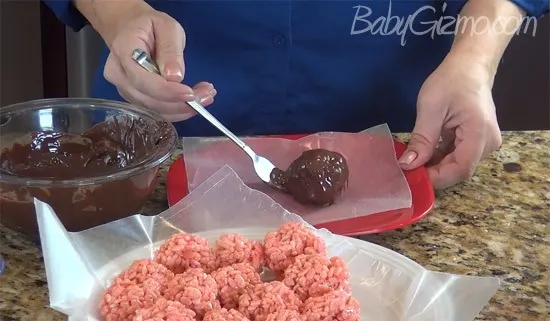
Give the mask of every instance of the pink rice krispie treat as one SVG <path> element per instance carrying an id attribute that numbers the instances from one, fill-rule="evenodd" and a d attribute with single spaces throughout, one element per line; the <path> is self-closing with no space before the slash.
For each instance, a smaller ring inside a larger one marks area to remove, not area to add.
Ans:
<path id="1" fill-rule="evenodd" d="M 337 257 L 328 258 L 318 254 L 304 254 L 296 257 L 294 262 L 288 266 L 284 273 L 283 283 L 293 290 L 299 296 L 301 300 L 305 300 L 310 296 L 317 296 L 333 290 L 338 290 L 351 293 L 351 289 L 349 283 L 349 272 L 346 264 L 341 258 Z"/>
<path id="2" fill-rule="evenodd" d="M 319 296 L 311 297 L 306 300 L 301 308 L 303 321 L 318 321 L 323 320 L 346 321 L 359 321 L 360 317 L 360 313 L 359 306 L 356 300 L 352 298 L 349 294 L 341 291 L 331 291 Z"/>
<path id="3" fill-rule="evenodd" d="M 262 283 L 252 286 L 247 286 L 239 298 L 239 311 L 248 318 L 255 321 L 265 321 L 269 314 L 283 310 L 292 310 L 299 311 L 302 304 L 302 302 L 291 289 L 285 286 L 282 282 L 276 281 L 271 281 L 273 282 Z"/>
<path id="4" fill-rule="evenodd" d="M 196 313 L 193 311 L 187 308 L 179 302 L 167 300 L 163 298 L 158 299 L 154 305 L 148 308 L 138 309 L 132 321 L 196 321 Z"/>
<path id="5" fill-rule="evenodd" d="M 203 321 L 251 321 L 240 313 L 241 312 L 236 311 L 238 310 L 221 308 L 222 309 L 218 309 L 207 312 L 203 319 Z"/>
<path id="6" fill-rule="evenodd" d="M 336 316 L 336 321 L 359 321 L 360 319 L 360 306 L 358 301 L 354 298 L 350 296 L 346 301 L 344 309 L 338 314 Z"/>
<path id="7" fill-rule="evenodd" d="M 324 240 L 314 234 L 312 230 L 308 228 L 303 224 L 298 222 L 290 222 L 282 225 L 275 231 L 267 233 L 264 240 L 264 250 L 266 258 L 266 264 L 273 272 L 278 273 L 284 271 L 290 264 L 294 262 L 295 257 L 302 254 L 318 254 L 326 256 L 327 252 Z"/>
<path id="8" fill-rule="evenodd" d="M 266 321 L 303 321 L 299 312 L 294 310 L 280 310 L 280 311 L 273 313 L 269 314 L 265 320 Z"/>
<path id="9" fill-rule="evenodd" d="M 156 253 L 155 257 L 155 261 L 165 266 L 173 272 L 176 273 L 182 273 L 191 268 L 201 268 L 209 273 L 215 269 L 215 258 L 206 239 L 192 234 L 182 232 L 174 235 L 165 242 Z"/>
<path id="10" fill-rule="evenodd" d="M 114 284 L 105 291 L 101 300 L 99 308 L 101 314 L 104 318 L 105 321 L 125 321 L 132 320 L 135 314 L 136 310 L 153 306 L 156 301 L 161 297 L 161 285 L 156 281 L 152 279 L 148 279 L 143 282 L 144 283 L 127 285 Z"/>
<path id="11" fill-rule="evenodd" d="M 239 234 L 231 233 L 233 234 L 224 234 L 216 241 L 213 247 L 213 251 L 216 259 L 216 264 L 218 268 L 228 266 L 237 263 L 248 263 L 253 266 L 256 270 L 260 271 L 263 267 L 265 259 L 264 254 L 264 250 L 262 244 L 256 241 L 251 240 Z"/>
<path id="12" fill-rule="evenodd" d="M 261 283 L 260 275 L 253 266 L 247 263 L 237 263 L 232 265 L 220 268 L 212 273 L 211 275 L 217 283 L 220 302 L 222 306 L 227 309 L 237 309 L 240 291 L 249 285 L 255 285 Z"/>
<path id="13" fill-rule="evenodd" d="M 135 260 L 130 267 L 125 270 L 113 280 L 112 284 L 124 285 L 139 284 L 144 282 L 145 280 L 150 279 L 157 281 L 162 287 L 166 286 L 167 282 L 174 277 L 174 273 L 161 264 L 157 263 L 150 259 Z"/>
<path id="14" fill-rule="evenodd" d="M 178 274 L 167 284 L 167 288 L 164 295 L 166 299 L 180 302 L 186 307 L 194 311 L 198 317 L 202 318 L 206 312 L 215 308 L 219 307 L 219 302 L 217 301 L 218 287 L 214 279 L 199 268 L 193 268 L 186 270 L 183 274 Z"/>

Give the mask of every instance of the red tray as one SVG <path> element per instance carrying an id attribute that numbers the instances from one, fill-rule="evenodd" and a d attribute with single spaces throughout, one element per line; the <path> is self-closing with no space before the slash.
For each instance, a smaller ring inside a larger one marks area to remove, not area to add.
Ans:
<path id="1" fill-rule="evenodd" d="M 336 234 L 352 236 L 379 233 L 404 227 L 418 221 L 427 215 L 433 207 L 435 199 L 433 188 L 427 172 L 423 166 L 414 170 L 408 171 L 404 171 L 405 176 L 410 188 L 412 196 L 412 209 L 405 209 L 395 210 L 374 214 L 367 216 L 320 224 L 315 227 L 319 228 L 325 228 Z M 167 181 L 166 186 L 169 206 L 174 205 L 188 194 L 188 186 L 183 155 L 172 164 L 168 172 Z M 398 141 L 394 141 L 396 156 L 400 157 L 406 149 L 406 145 Z M 276 137 L 294 140 L 304 137 L 305 135 L 288 135 Z"/>

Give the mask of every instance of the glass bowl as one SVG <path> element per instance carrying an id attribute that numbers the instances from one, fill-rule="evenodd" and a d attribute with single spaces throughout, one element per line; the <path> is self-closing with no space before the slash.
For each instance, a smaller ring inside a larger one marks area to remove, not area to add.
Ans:
<path id="1" fill-rule="evenodd" d="M 52 131 L 73 134 L 80 134 L 97 124 L 115 119 L 126 119 L 130 123 L 139 123 L 144 133 L 152 135 L 162 127 L 163 136 L 143 152 L 143 156 L 139 161 L 103 174 L 85 173 L 73 179 L 58 179 L 54 176 L 48 179 L 35 179 L 14 174 L 4 170 L 0 171 L 0 222 L 7 227 L 34 237 L 38 234 L 33 197 L 50 204 L 67 230 L 73 232 L 80 231 L 138 213 L 155 187 L 158 170 L 162 162 L 169 158 L 176 148 L 178 136 L 172 124 L 166 121 L 158 114 L 147 109 L 119 102 L 85 98 L 60 98 L 39 100 L 15 104 L 0 108 L 0 147 L 4 150 L 31 133 L 42 131 Z"/>

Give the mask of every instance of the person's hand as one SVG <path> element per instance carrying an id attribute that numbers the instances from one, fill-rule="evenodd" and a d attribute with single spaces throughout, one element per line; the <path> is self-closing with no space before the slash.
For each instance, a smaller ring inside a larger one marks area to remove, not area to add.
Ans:
<path id="1" fill-rule="evenodd" d="M 114 35 L 110 48 L 111 50 L 104 69 L 104 77 L 110 82 L 116 86 L 121 96 L 130 103 L 147 107 L 160 113 L 168 120 L 174 122 L 188 119 L 196 113 L 186 105 L 184 101 L 199 100 L 204 107 L 212 103 L 216 92 L 212 84 L 205 82 L 200 82 L 192 88 L 182 84 L 185 72 L 183 53 L 186 41 L 186 35 L 181 25 L 167 14 L 157 11 L 147 5 L 137 7 L 131 14 L 127 14 Z M 157 63 L 161 72 L 162 76 L 151 73 L 144 69 L 132 59 L 132 51 L 139 48 L 146 50 Z"/>
<path id="2" fill-rule="evenodd" d="M 455 184 L 469 179 L 473 176 L 478 163 L 500 147 L 502 140 L 498 124 L 491 90 L 494 76 L 484 64 L 478 62 L 475 57 L 471 57 L 467 55 L 449 55 L 444 61 L 427 79 L 420 90 L 417 105 L 417 116 L 416 123 L 407 148 L 399 162 L 403 169 L 413 169 L 426 164 L 431 181 L 436 189 L 446 188 Z"/>

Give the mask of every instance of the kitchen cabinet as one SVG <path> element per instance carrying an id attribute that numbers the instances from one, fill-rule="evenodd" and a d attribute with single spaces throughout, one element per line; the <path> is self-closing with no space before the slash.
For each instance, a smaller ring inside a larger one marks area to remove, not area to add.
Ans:
<path id="1" fill-rule="evenodd" d="M 498 71 L 493 90 L 499 123 L 502 130 L 525 130 L 550 129 L 550 17 L 547 15 L 538 21 L 534 38 L 531 31 L 528 33 L 522 32 L 512 40 L 503 57 Z"/>
<path id="2" fill-rule="evenodd" d="M 68 97 L 67 57 L 66 28 L 62 23 L 58 21 L 56 17 L 47 6 L 40 2 L 41 22 L 42 56 L 42 60 L 45 62 L 43 66 L 44 98 Z"/>
<path id="3" fill-rule="evenodd" d="M 0 106 L 7 105 L 23 101 L 42 98 L 44 93 L 42 74 L 43 67 L 42 58 L 40 2 L 34 2 L 21 1 L 0 1 Z"/>

